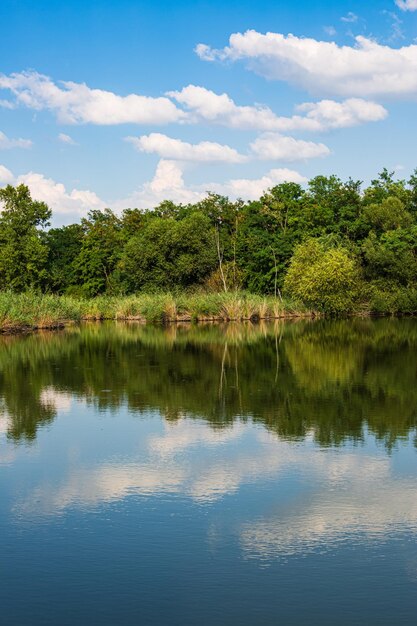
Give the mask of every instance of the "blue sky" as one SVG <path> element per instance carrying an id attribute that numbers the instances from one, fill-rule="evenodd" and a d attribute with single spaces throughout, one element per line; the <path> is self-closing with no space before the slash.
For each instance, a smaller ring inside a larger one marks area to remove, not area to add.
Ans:
<path id="1" fill-rule="evenodd" d="M 287 179 L 302 181 L 317 174 L 332 174 L 368 181 L 385 165 L 406 178 L 417 165 L 415 154 L 417 82 L 417 0 L 345 1 L 198 1 L 50 1 L 2 0 L 0 7 L 2 34 L 0 41 L 0 184 L 26 182 L 36 197 L 46 200 L 56 213 L 56 223 L 67 223 L 85 215 L 89 208 L 138 206 L 153 207 L 163 198 L 186 202 L 199 199 L 207 189 L 245 198 L 257 197 L 262 189 Z"/>

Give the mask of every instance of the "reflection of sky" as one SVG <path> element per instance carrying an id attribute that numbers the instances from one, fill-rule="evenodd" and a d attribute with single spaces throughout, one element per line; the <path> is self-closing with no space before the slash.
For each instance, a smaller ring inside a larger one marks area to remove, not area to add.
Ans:
<path id="1" fill-rule="evenodd" d="M 224 429 L 214 429 L 205 423 L 185 418 L 173 423 L 164 421 L 154 414 L 135 418 L 126 414 L 114 418 L 99 416 L 92 410 L 80 405 L 71 409 L 71 398 L 48 388 L 43 399 L 46 404 L 53 404 L 66 419 L 57 419 L 49 435 L 56 431 L 57 447 L 54 472 L 36 472 L 11 505 L 14 514 L 24 518 L 61 514 L 70 509 L 89 510 L 133 496 L 151 496 L 176 495 L 196 504 L 214 505 L 225 497 L 233 497 L 236 504 L 242 504 L 249 488 L 258 494 L 253 507 L 240 514 L 237 525 L 240 545 L 244 555 L 262 559 L 332 546 L 344 541 L 387 537 L 399 531 L 417 532 L 417 483 L 414 474 L 399 473 L 393 458 L 369 439 L 365 446 L 321 450 L 313 442 L 313 432 L 302 444 L 282 441 L 259 426 L 238 421 Z M 93 432 L 101 434 L 105 446 L 90 440 L 88 434 Z M 9 456 L 9 463 L 22 462 L 21 451 L 17 457 Z M 48 439 L 39 434 L 37 444 L 41 449 Z M 42 448 L 32 463 L 43 463 Z M 397 451 L 400 456 L 411 449 L 404 446 Z"/>
<path id="2" fill-rule="evenodd" d="M 73 402 L 73 398 L 71 394 L 65 392 L 59 391 L 50 386 L 43 389 L 40 395 L 40 401 L 43 406 L 52 408 L 57 411 L 59 410 L 60 412 L 69 411 Z"/>

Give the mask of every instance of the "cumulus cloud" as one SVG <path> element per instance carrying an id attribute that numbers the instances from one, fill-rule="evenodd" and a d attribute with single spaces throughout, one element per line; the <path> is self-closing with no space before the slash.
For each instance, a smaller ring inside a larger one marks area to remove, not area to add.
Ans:
<path id="1" fill-rule="evenodd" d="M 156 206 L 164 200 L 170 200 L 176 202 L 185 204 L 199 201 L 205 195 L 199 190 L 186 187 L 183 177 L 183 172 L 180 166 L 174 161 L 161 159 L 157 166 L 155 174 L 152 180 L 145 183 L 127 199 L 121 200 L 118 204 L 121 209 L 127 206 L 136 206 L 142 208 L 152 208 Z"/>
<path id="2" fill-rule="evenodd" d="M 204 44 L 199 44 L 195 49 L 200 58 L 207 61 L 222 60 L 236 61 L 245 60 L 249 62 L 249 68 L 269 79 L 282 80 L 306 89 L 315 94 L 320 93 L 362 97 L 381 96 L 392 96 L 415 97 L 417 93 L 417 45 L 410 45 L 399 48 L 393 48 L 361 36 L 356 37 L 354 46 L 340 46 L 335 43 L 270 32 L 263 34 L 253 30 L 230 35 L 229 46 L 219 50 L 214 49 Z"/>
<path id="3" fill-rule="evenodd" d="M 118 207 L 136 206 L 142 208 L 152 208 L 156 206 L 162 201 L 167 199 L 176 202 L 186 204 L 200 201 L 206 196 L 208 191 L 226 195 L 233 199 L 240 197 L 246 200 L 257 199 L 265 190 L 282 182 L 290 182 L 305 183 L 307 179 L 296 171 L 286 168 L 278 168 L 272 169 L 266 174 L 260 178 L 249 179 L 245 178 L 231 179 L 222 183 L 209 182 L 199 185 L 186 185 L 183 170 L 178 162 L 163 159 L 159 162 L 153 179 L 143 185 L 129 197 L 118 202 Z"/>
<path id="4" fill-rule="evenodd" d="M 86 85 L 72 82 L 64 82 L 59 86 L 46 76 L 33 72 L 25 72 L 7 76 L 0 74 L 0 89 L 7 89 L 13 93 L 17 103 L 35 110 L 49 110 L 57 116 L 59 122 L 70 124 L 80 124 L 113 125 L 125 123 L 150 124 L 183 123 L 206 123 L 244 130 L 281 131 L 292 129 L 319 131 L 383 119 L 386 114 L 385 109 L 380 105 L 357 98 L 339 102 L 328 100 L 314 104 L 319 109 L 332 108 L 334 112 L 333 116 L 329 121 L 323 114 L 319 125 L 312 112 L 307 116 L 296 115 L 289 117 L 278 116 L 269 107 L 259 104 L 248 106 L 237 105 L 227 93 L 218 94 L 206 88 L 190 84 L 179 91 L 168 91 L 164 97 L 154 98 L 133 94 L 123 97 L 108 91 L 90 88 Z M 62 132 L 59 136 L 60 141 L 68 144 L 72 141 L 69 135 Z M 350 123 L 346 122 L 346 112 L 352 109 L 354 104 L 355 111 Z M 336 112 L 342 120 L 339 125 Z M 369 115 L 371 108 L 373 113 Z"/>
<path id="5" fill-rule="evenodd" d="M 106 205 L 94 192 L 87 190 L 80 190 L 75 188 L 70 191 L 67 190 L 63 184 L 46 177 L 42 174 L 34 172 L 21 175 L 16 178 L 16 184 L 24 184 L 28 186 L 31 192 L 32 196 L 38 200 L 46 202 L 55 214 L 69 214 L 75 217 L 84 216 L 90 209 L 103 209 Z"/>
<path id="6" fill-rule="evenodd" d="M 219 184 L 214 183 L 207 187 L 209 189 L 220 194 L 228 196 L 232 198 L 242 198 L 246 200 L 253 200 L 258 198 L 268 189 L 283 182 L 293 182 L 301 184 L 307 182 L 306 178 L 296 171 L 286 168 L 274 168 L 260 178 L 256 179 L 231 179 L 225 183 Z"/>
<path id="7" fill-rule="evenodd" d="M 216 162 L 239 163 L 255 159 L 284 161 L 288 162 L 326 156 L 331 152 L 323 143 L 315 143 L 297 139 L 275 133 L 267 133 L 262 135 L 250 144 L 250 152 L 246 155 L 242 155 L 229 146 L 211 142 L 203 142 L 196 144 L 192 144 L 157 133 L 153 133 L 147 136 L 135 137 L 127 137 L 126 140 L 134 145 L 139 151 L 157 154 L 164 159 L 194 162 Z"/>
<path id="8" fill-rule="evenodd" d="M 186 186 L 183 177 L 183 172 L 180 166 L 177 162 L 165 159 L 161 159 L 157 166 L 153 179 L 143 184 L 134 192 L 128 197 L 119 201 L 117 205 L 119 209 L 131 206 L 147 209 L 155 207 L 164 200 L 170 200 L 174 202 L 185 204 L 197 202 L 203 198 L 205 194 L 200 191 L 202 190 Z"/>
<path id="9" fill-rule="evenodd" d="M 241 163 L 247 160 L 247 157 L 237 152 L 234 148 L 214 142 L 204 141 L 197 144 L 193 144 L 169 137 L 166 135 L 158 133 L 153 133 L 137 137 L 127 137 L 126 141 L 130 142 L 138 151 L 148 153 L 156 154 L 165 159 L 199 162 L 218 162 Z"/>
<path id="10" fill-rule="evenodd" d="M 396 3 L 397 7 L 404 11 L 411 11 L 409 12 L 417 11 L 417 0 L 395 0 L 395 5 Z"/>
<path id="11" fill-rule="evenodd" d="M 7 184 L 12 183 L 14 179 L 14 177 L 11 171 L 4 166 L 0 164 L 0 183 Z"/>
<path id="12" fill-rule="evenodd" d="M 331 153 L 329 149 L 324 143 L 316 143 L 297 139 L 275 133 L 266 133 L 250 144 L 251 149 L 254 155 L 260 159 L 269 160 L 294 161 L 326 156 Z"/>
<path id="13" fill-rule="evenodd" d="M 206 122 L 239 129 L 247 129 L 270 130 L 276 128 L 278 118 L 271 109 L 263 105 L 249 106 L 239 106 L 225 93 L 219 94 L 200 86 L 188 85 L 180 91 L 171 91 L 166 94 L 188 109 L 189 113 L 188 122 Z"/>
<path id="14" fill-rule="evenodd" d="M 59 133 L 58 138 L 58 140 L 62 143 L 69 145 L 77 145 L 76 143 L 70 135 L 63 133 Z"/>
<path id="15" fill-rule="evenodd" d="M 74 220 L 86 215 L 89 210 L 96 209 L 103 209 L 106 205 L 94 192 L 87 190 L 82 190 L 75 188 L 68 191 L 64 185 L 49 178 L 40 173 L 32 172 L 16 176 L 9 170 L 5 167 L 0 165 L 0 183 L 17 185 L 24 184 L 28 186 L 31 192 L 32 197 L 37 200 L 46 202 L 53 212 L 55 217 L 60 221 L 67 219 Z"/>
<path id="16" fill-rule="evenodd" d="M 47 76 L 34 72 L 23 72 L 9 75 L 0 74 L 0 89 L 8 90 L 13 93 L 18 103 L 31 109 L 52 111 L 61 123 L 74 124 L 80 124 L 89 123 L 99 125 L 107 125 L 127 123 L 150 124 L 163 124 L 180 121 L 184 117 L 184 113 L 176 107 L 174 103 L 166 97 L 152 97 L 135 94 L 120 96 L 112 92 L 99 89 L 93 89 L 84 84 L 72 82 L 62 82 L 58 85 Z"/>
<path id="17" fill-rule="evenodd" d="M 267 189 L 283 182 L 304 183 L 308 180 L 295 170 L 284 168 L 273 168 L 260 178 L 234 178 L 222 183 L 210 182 L 202 184 L 185 184 L 183 167 L 187 164 L 172 160 L 160 159 L 153 178 L 139 186 L 137 190 L 127 197 L 108 204 L 92 191 L 74 188 L 69 191 L 63 184 L 36 172 L 31 172 L 17 176 L 5 167 L 0 165 L 0 184 L 24 184 L 28 186 L 34 199 L 46 202 L 53 212 L 56 223 L 65 223 L 80 219 L 93 209 L 103 209 L 107 206 L 112 206 L 117 212 L 129 207 L 138 207 L 144 209 L 152 209 L 164 200 L 170 200 L 181 204 L 195 203 L 206 197 L 208 190 L 229 196 L 233 199 L 240 197 L 246 200 L 256 199 Z"/>
<path id="18" fill-rule="evenodd" d="M 351 98 L 341 102 L 330 100 L 325 100 L 315 103 L 305 103 L 296 108 L 300 112 L 306 112 L 306 115 L 295 115 L 291 117 L 278 116 L 268 107 L 259 105 L 253 106 L 238 106 L 226 93 L 218 94 L 201 86 L 189 85 L 180 91 L 173 91 L 166 93 L 186 108 L 189 114 L 188 122 L 203 122 L 225 126 L 229 128 L 271 131 L 286 131 L 293 130 L 320 131 L 356 125 L 372 121 L 380 121 L 388 115 L 385 108 L 379 104 L 358 98 Z"/>
<path id="19" fill-rule="evenodd" d="M 23 148 L 29 148 L 33 145 L 31 140 L 23 139 L 10 139 L 0 130 L 0 149 Z"/>
<path id="20" fill-rule="evenodd" d="M 286 118 L 286 124 L 283 123 L 283 130 L 294 130 L 299 129 L 315 131 L 323 131 L 347 127 L 352 127 L 364 123 L 382 121 L 388 116 L 388 111 L 381 105 L 374 102 L 365 100 L 358 98 L 350 98 L 341 102 L 337 102 L 332 100 L 322 100 L 318 102 L 303 103 L 297 106 L 297 111 L 306 115 L 302 116 L 294 116 L 291 118 Z"/>

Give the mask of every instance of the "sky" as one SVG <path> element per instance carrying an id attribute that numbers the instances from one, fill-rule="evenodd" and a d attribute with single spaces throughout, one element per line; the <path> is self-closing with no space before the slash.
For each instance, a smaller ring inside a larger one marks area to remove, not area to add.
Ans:
<path id="1" fill-rule="evenodd" d="M 0 185 L 26 183 L 36 199 L 45 200 L 53 210 L 55 225 L 77 222 L 91 210 L 109 207 L 119 212 L 128 207 L 152 208 L 165 199 L 186 203 L 197 201 L 209 191 L 250 200 L 259 197 L 265 189 L 287 180 L 305 184 L 312 176 L 336 174 L 343 179 L 351 177 L 367 184 L 384 166 L 406 179 L 417 166 L 417 0 L 298 0 L 135 1 L 131 0 L 0 0 Z"/>

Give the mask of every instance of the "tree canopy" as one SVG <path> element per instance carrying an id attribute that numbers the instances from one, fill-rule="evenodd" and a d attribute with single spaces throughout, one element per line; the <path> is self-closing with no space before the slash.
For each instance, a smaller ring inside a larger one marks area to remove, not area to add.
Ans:
<path id="1" fill-rule="evenodd" d="M 316 176 L 304 187 L 294 183 L 282 183 L 266 191 L 259 199 L 247 202 L 213 194 L 196 203 L 187 205 L 164 201 L 152 210 L 129 208 L 117 215 L 109 209 L 92 211 L 79 223 L 48 229 L 52 213 L 45 203 L 33 199 L 27 186 L 8 186 L 0 190 L 0 288 L 18 291 L 36 289 L 52 293 L 94 296 L 99 294 L 182 289 L 231 290 L 242 288 L 255 293 L 285 295 L 325 310 L 344 311 L 354 306 L 358 296 L 357 287 L 361 283 L 361 297 L 370 298 L 377 294 L 415 293 L 417 286 L 417 169 L 408 181 L 395 179 L 394 173 L 384 170 L 365 189 L 361 182 L 350 179 L 344 182 L 336 176 Z M 336 301 L 336 291 L 345 297 L 344 303 Z"/>

